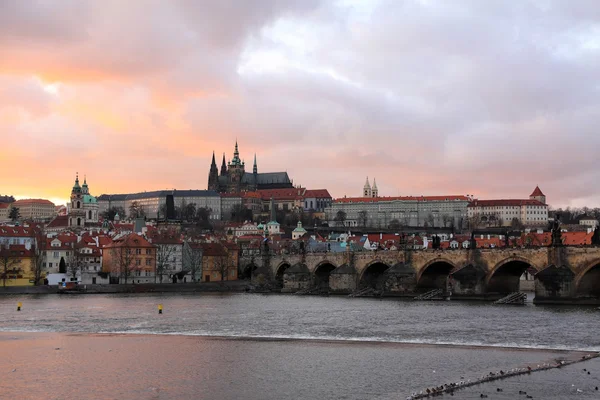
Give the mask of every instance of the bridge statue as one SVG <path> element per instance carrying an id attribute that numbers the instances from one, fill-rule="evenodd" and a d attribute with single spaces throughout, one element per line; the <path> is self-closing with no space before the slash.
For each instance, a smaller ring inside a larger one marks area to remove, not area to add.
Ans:
<path id="1" fill-rule="evenodd" d="M 600 230 L 598 225 L 596 225 L 595 229 L 594 227 L 593 235 L 591 239 L 591 244 L 594 245 L 600 245 Z"/>
<path id="2" fill-rule="evenodd" d="M 560 214 L 557 213 L 553 222 L 552 223 L 551 234 L 552 242 L 552 246 L 556 247 L 557 246 L 561 246 L 562 244 L 562 235 L 560 225 Z"/>

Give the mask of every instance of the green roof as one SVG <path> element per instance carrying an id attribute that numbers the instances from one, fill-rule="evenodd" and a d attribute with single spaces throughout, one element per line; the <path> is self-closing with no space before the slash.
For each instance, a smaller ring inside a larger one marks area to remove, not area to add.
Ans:
<path id="1" fill-rule="evenodd" d="M 94 196 L 87 194 L 83 196 L 83 202 L 86 203 L 97 203 L 97 199 Z"/>

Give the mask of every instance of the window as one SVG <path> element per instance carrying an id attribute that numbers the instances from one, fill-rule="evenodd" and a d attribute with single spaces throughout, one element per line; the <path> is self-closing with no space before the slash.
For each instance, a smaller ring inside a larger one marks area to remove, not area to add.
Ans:
<path id="1" fill-rule="evenodd" d="M 50 268 L 52 268 L 53 264 L 51 263 L 49 263 L 48 266 Z"/>
<path id="2" fill-rule="evenodd" d="M 151 249 L 147 248 L 149 249 L 146 249 L 146 255 L 150 255 L 151 253 Z"/>
<path id="3" fill-rule="evenodd" d="M 146 266 L 151 266 L 152 262 L 152 259 L 148 258 L 146 258 L 145 263 L 146 261 Z"/>
<path id="4" fill-rule="evenodd" d="M 135 249 L 135 254 L 137 255 L 141 255 L 141 249 L 137 248 L 139 249 Z"/>
<path id="5" fill-rule="evenodd" d="M 59 252 L 55 251 L 54 253 L 53 251 L 53 256 L 54 258 L 58 258 L 59 256 Z"/>
<path id="6" fill-rule="evenodd" d="M 134 260 L 136 261 L 135 265 L 137 266 L 141 265 L 141 260 L 139 259 Z"/>

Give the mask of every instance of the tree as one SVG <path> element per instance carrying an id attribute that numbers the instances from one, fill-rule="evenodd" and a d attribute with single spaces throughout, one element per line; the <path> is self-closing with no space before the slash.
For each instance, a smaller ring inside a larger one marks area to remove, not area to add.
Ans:
<path id="1" fill-rule="evenodd" d="M 83 256 L 80 252 L 80 248 L 77 246 L 71 250 L 74 250 L 69 253 L 67 268 L 67 273 L 72 279 L 77 280 L 78 276 L 81 276 L 81 272 L 83 271 L 84 260 Z"/>
<path id="2" fill-rule="evenodd" d="M 209 229 L 213 227 L 212 226 L 210 222 L 211 209 L 205 207 L 201 207 L 196 209 L 196 224 L 205 229 Z"/>
<path id="3" fill-rule="evenodd" d="M 175 248 L 173 244 L 165 243 L 157 244 L 156 261 L 156 268 L 155 283 L 158 276 L 159 278 L 159 283 L 162 283 L 163 275 L 165 274 L 165 270 L 168 269 L 170 260 L 175 252 Z"/>
<path id="4" fill-rule="evenodd" d="M 470 231 L 478 228 L 481 224 L 482 223 L 482 219 L 481 215 L 477 213 L 467 219 L 467 225 Z"/>
<path id="5" fill-rule="evenodd" d="M 240 203 L 241 204 L 235 204 L 232 208 L 230 214 L 230 220 L 233 222 L 238 222 L 252 221 L 253 218 L 252 211 Z"/>
<path id="6" fill-rule="evenodd" d="M 396 231 L 401 229 L 401 224 L 399 220 L 398 219 L 394 219 L 392 220 L 391 220 L 388 226 L 388 229 L 392 230 L 396 230 Z"/>
<path id="7" fill-rule="evenodd" d="M 9 217 L 12 222 L 16 222 L 17 220 L 21 218 L 20 211 L 20 210 L 18 207 L 12 206 L 9 212 Z"/>
<path id="8" fill-rule="evenodd" d="M 145 211 L 143 205 L 142 205 L 136 201 L 133 201 L 130 206 L 129 211 L 129 215 L 131 219 L 142 218 L 145 216 Z"/>
<path id="9" fill-rule="evenodd" d="M 102 218 L 106 220 L 113 221 L 117 213 L 121 219 L 125 218 L 126 214 L 124 208 L 119 206 L 112 206 L 107 210 L 102 213 Z"/>
<path id="10" fill-rule="evenodd" d="M 345 223 L 347 216 L 346 212 L 342 210 L 338 210 L 334 219 L 337 223 L 337 226 L 345 226 Z"/>
<path id="11" fill-rule="evenodd" d="M 442 223 L 444 228 L 448 227 L 450 223 L 453 219 L 450 215 L 446 214 L 443 214 L 442 217 Z"/>
<path id="12" fill-rule="evenodd" d="M 213 270 L 219 271 L 221 279 L 221 283 L 227 279 L 225 279 L 228 275 L 229 269 L 231 262 L 229 255 L 225 252 L 224 254 L 218 256 L 214 256 L 213 261 Z"/>
<path id="13" fill-rule="evenodd" d="M 427 216 L 426 221 L 425 221 L 427 225 L 425 226 L 431 227 L 435 227 L 435 219 L 433 215 L 434 214 L 429 213 Z"/>
<path id="14" fill-rule="evenodd" d="M 194 243 L 186 242 L 184 245 L 183 253 L 184 263 L 184 271 L 190 272 L 192 281 L 196 283 L 196 276 L 198 272 L 202 273 L 202 258 L 203 256 L 201 248 Z"/>
<path id="15" fill-rule="evenodd" d="M 20 265 L 20 258 L 12 252 L 8 245 L 0 245 L 0 270 L 1 276 L 3 283 L 3 287 L 7 286 L 6 285 L 6 280 L 9 279 L 10 275 L 17 275 L 21 270 Z"/>
<path id="16" fill-rule="evenodd" d="M 518 231 L 522 231 L 523 229 L 523 225 L 517 217 L 513 218 L 511 222 L 511 226 L 512 230 Z"/>
<path id="17" fill-rule="evenodd" d="M 45 248 L 45 241 L 42 240 L 38 242 L 41 244 L 33 249 L 33 257 L 31 263 L 32 272 L 34 281 L 34 285 L 39 285 L 41 281 L 43 273 L 44 261 L 44 256 L 43 256 Z"/>
<path id="18" fill-rule="evenodd" d="M 112 270 L 120 277 L 124 279 L 126 284 L 128 283 L 128 280 L 131 275 L 134 268 L 134 262 L 135 256 L 132 248 L 126 244 L 126 241 L 122 241 L 124 242 L 118 247 L 111 248 L 111 253 L 113 260 Z"/>
<path id="19" fill-rule="evenodd" d="M 190 221 L 195 219 L 197 206 L 196 203 L 189 203 L 184 206 L 182 204 L 182 219 L 186 221 Z"/>
<path id="20" fill-rule="evenodd" d="M 366 210 L 362 210 L 358 212 L 358 222 L 360 226 L 365 227 L 367 226 L 368 217 L 368 213 Z"/>

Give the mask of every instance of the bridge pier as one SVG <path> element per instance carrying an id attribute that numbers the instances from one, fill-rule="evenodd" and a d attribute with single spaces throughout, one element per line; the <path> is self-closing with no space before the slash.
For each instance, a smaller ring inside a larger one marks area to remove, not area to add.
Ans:
<path id="1" fill-rule="evenodd" d="M 450 283 L 453 299 L 463 299 L 482 300 L 486 299 L 486 291 L 485 278 L 487 274 L 486 270 L 482 267 L 477 265 L 469 264 L 450 275 Z"/>
<path id="2" fill-rule="evenodd" d="M 355 269 L 351 265 L 345 264 L 337 268 L 332 271 L 329 278 L 329 286 L 331 293 L 340 294 L 349 294 L 356 290 L 357 286 L 357 274 Z"/>
<path id="3" fill-rule="evenodd" d="M 281 290 L 282 293 L 293 293 L 302 290 L 309 289 L 311 286 L 311 280 L 312 282 L 310 271 L 304 263 L 298 263 L 293 266 L 285 270 L 283 277 L 283 287 Z"/>
<path id="4" fill-rule="evenodd" d="M 549 303 L 554 304 L 567 303 L 571 304 L 577 302 L 576 298 L 574 279 L 575 276 L 571 269 L 565 266 L 558 267 L 551 265 L 535 275 L 535 294 L 534 303 L 539 304 Z"/>
<path id="5" fill-rule="evenodd" d="M 391 296 L 408 296 L 413 297 L 417 291 L 417 284 L 416 271 L 411 265 L 401 262 L 386 270 L 384 274 L 384 295 Z"/>

